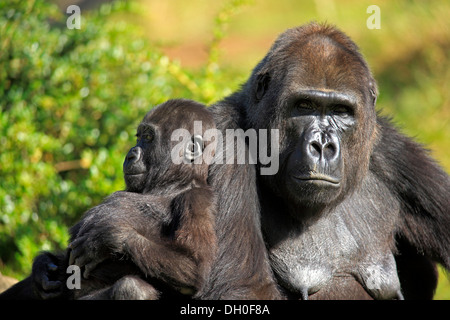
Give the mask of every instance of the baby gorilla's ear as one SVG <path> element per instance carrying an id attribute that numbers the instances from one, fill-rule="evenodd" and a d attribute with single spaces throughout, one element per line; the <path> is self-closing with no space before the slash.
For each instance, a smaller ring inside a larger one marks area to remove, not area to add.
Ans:
<path id="1" fill-rule="evenodd" d="M 194 162 L 194 160 L 200 157 L 203 153 L 204 148 L 204 144 L 203 137 L 199 135 L 194 135 L 191 137 L 191 141 L 186 144 L 185 153 L 184 151 L 184 156 L 187 161 Z"/>

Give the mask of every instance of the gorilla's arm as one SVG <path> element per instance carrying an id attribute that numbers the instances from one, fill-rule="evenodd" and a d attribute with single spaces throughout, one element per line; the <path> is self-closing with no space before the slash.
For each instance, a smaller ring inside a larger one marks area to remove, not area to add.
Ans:
<path id="1" fill-rule="evenodd" d="M 208 182 L 214 189 L 217 196 L 218 210 L 216 218 L 216 229 L 218 245 L 218 258 L 214 264 L 209 278 L 200 299 L 281 299 L 280 293 L 274 280 L 261 230 L 259 201 L 257 191 L 255 166 L 247 164 L 238 164 L 236 160 L 238 156 L 235 144 L 224 143 L 223 148 L 218 148 L 215 162 L 210 166 Z M 239 98 L 235 94 L 209 108 L 215 117 L 216 127 L 222 132 L 225 142 L 225 135 L 226 129 L 233 129 L 244 128 L 244 119 L 234 100 Z M 235 146 L 235 158 L 233 163 L 226 164 L 226 149 Z M 219 159 L 223 160 L 221 164 Z"/>
<path id="2" fill-rule="evenodd" d="M 374 151 L 370 169 L 392 188 L 401 203 L 401 221 L 397 231 L 399 239 L 408 243 L 420 253 L 443 265 L 446 269 L 450 271 L 450 177 L 444 171 L 426 152 L 422 146 L 396 131 L 387 119 L 379 117 L 378 122 L 381 128 L 381 138 Z"/>
<path id="3" fill-rule="evenodd" d="M 449 271 L 450 267 L 450 178 L 442 169 L 427 153 L 423 147 L 398 132 L 387 119 L 379 117 L 378 122 L 381 129 L 380 141 L 376 146 L 372 156 L 371 169 L 386 185 L 390 187 L 400 202 L 400 220 L 396 232 L 396 239 L 398 252 L 395 256 L 402 290 L 406 299 L 432 299 L 438 282 L 438 275 L 435 263 L 440 263 Z"/>
<path id="4" fill-rule="evenodd" d="M 167 205 L 159 203 L 160 197 L 124 192 L 116 192 L 100 205 L 91 209 L 76 226 L 79 230 L 69 246 L 71 250 L 69 264 L 74 264 L 85 268 L 84 277 L 89 278 L 90 273 L 102 262 L 108 259 L 130 259 L 142 272 L 145 276 L 157 278 L 178 288 L 197 288 L 197 267 L 194 259 L 186 253 L 186 248 L 179 246 L 161 236 L 160 231 L 161 221 L 167 217 L 154 215 L 161 210 L 154 207 Z"/>

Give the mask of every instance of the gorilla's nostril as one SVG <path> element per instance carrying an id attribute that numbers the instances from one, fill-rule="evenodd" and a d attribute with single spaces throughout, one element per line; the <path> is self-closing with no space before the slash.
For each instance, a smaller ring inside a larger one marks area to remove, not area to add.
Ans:
<path id="1" fill-rule="evenodd" d="M 325 145 L 324 150 L 324 157 L 327 159 L 329 159 L 333 158 L 336 153 L 336 147 L 333 143 L 329 143 Z"/>
<path id="2" fill-rule="evenodd" d="M 311 155 L 318 157 L 320 157 L 322 153 L 322 149 L 321 145 L 318 142 L 314 141 L 310 143 L 310 151 Z"/>

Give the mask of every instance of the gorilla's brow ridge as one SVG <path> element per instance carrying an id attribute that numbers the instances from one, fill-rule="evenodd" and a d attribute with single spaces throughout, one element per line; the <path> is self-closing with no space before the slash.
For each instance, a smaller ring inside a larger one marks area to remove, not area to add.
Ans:
<path id="1" fill-rule="evenodd" d="M 140 132 L 153 131 L 155 130 L 154 126 L 148 123 L 140 123 L 137 129 L 138 134 Z"/>
<path id="2" fill-rule="evenodd" d="M 332 99 L 334 103 L 345 104 L 343 105 L 353 106 L 357 104 L 356 98 L 352 95 L 339 92 L 324 90 L 300 90 L 293 93 L 296 99 L 307 99 L 312 101 L 325 99 L 328 100 Z"/>

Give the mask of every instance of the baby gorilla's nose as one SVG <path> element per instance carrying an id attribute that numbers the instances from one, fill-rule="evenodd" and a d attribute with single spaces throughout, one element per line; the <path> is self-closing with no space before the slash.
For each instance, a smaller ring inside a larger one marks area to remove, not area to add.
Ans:
<path id="1" fill-rule="evenodd" d="M 135 163 L 141 160 L 142 154 L 143 153 L 141 148 L 136 146 L 131 149 L 130 150 L 128 153 L 126 157 L 126 163 L 127 161 L 130 165 Z"/>

